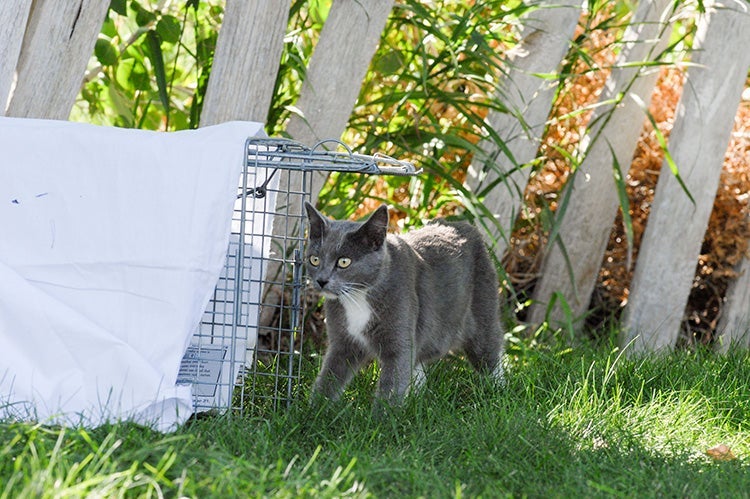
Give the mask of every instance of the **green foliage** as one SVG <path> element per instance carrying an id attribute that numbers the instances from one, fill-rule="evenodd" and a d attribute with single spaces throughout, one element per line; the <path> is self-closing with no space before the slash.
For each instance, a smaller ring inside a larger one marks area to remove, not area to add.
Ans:
<path id="1" fill-rule="evenodd" d="M 330 9 L 330 1 L 322 0 L 296 0 L 291 4 L 289 19 L 289 27 L 284 40 L 284 48 L 277 75 L 272 100 L 268 114 L 266 126 L 267 133 L 271 136 L 285 136 L 285 125 L 289 115 L 298 112 L 295 106 L 306 73 L 306 69 L 321 30 Z"/>
<path id="2" fill-rule="evenodd" d="M 481 202 L 491 186 L 480 192 L 471 192 L 463 183 L 465 171 L 473 155 L 483 154 L 477 143 L 486 137 L 505 148 L 497 133 L 484 121 L 489 110 L 518 114 L 517 110 L 507 109 L 496 84 L 510 68 L 503 54 L 516 44 L 518 18 L 534 8 L 517 1 L 482 0 L 474 2 L 403 0 L 395 5 L 363 85 L 344 140 L 356 150 L 368 154 L 380 152 L 415 161 L 427 172 L 416 180 L 394 177 L 381 180 L 336 175 L 321 194 L 321 201 L 334 216 L 350 217 L 366 199 L 388 202 L 401 211 L 404 226 L 420 225 L 423 219 L 457 212 L 483 221 L 492 220 Z M 198 127 L 223 11 L 222 0 L 194 0 L 185 3 L 150 0 L 113 0 L 72 118 L 116 126 L 172 130 Z M 288 115 L 297 112 L 295 105 L 309 60 L 331 5 L 331 0 L 295 0 L 290 7 L 289 23 L 266 126 L 269 135 L 283 135 Z M 620 1 L 610 16 L 584 28 L 562 71 L 557 80 L 561 90 L 579 58 L 590 62 L 591 71 L 598 70 L 588 53 L 579 48 L 593 31 L 621 27 L 632 6 Z M 605 2 L 591 2 L 591 13 L 601 11 Z"/>
<path id="3" fill-rule="evenodd" d="M 502 99 L 493 95 L 495 83 L 506 67 L 500 55 L 502 47 L 514 42 L 514 24 L 527 8 L 520 3 L 491 0 L 472 2 L 442 1 L 430 6 L 418 0 L 406 0 L 395 7 L 363 87 L 345 139 L 357 150 L 370 154 L 377 151 L 416 161 L 430 173 L 421 179 L 388 179 L 384 193 L 371 192 L 373 180 L 348 178 L 335 181 L 322 197 L 334 213 L 349 217 L 366 196 L 395 202 L 406 215 L 405 225 L 420 224 L 420 219 L 451 211 L 459 204 L 470 204 L 469 212 L 482 208 L 476 196 L 463 186 L 461 175 L 481 135 L 497 135 L 483 121 L 489 109 L 503 109 Z M 99 39 L 72 119 L 116 126 L 168 130 L 197 128 L 223 12 L 222 0 L 196 0 L 184 3 L 126 0 L 113 0 Z M 291 5 L 288 28 L 266 126 L 269 135 L 283 135 L 287 118 L 296 111 L 295 105 L 308 63 L 332 2 L 295 0 Z"/>
<path id="4" fill-rule="evenodd" d="M 483 202 L 490 189 L 514 189 L 520 199 L 526 194 L 503 175 L 477 192 L 465 187 L 466 169 L 473 159 L 494 164 L 479 145 L 485 139 L 499 148 L 504 170 L 529 169 L 533 177 L 554 156 L 566 163 L 573 177 L 586 151 L 580 138 L 592 110 L 618 106 L 627 91 L 606 102 L 593 102 L 552 111 L 549 129 L 570 127 L 572 138 L 540 144 L 538 158 L 524 165 L 515 160 L 501 138 L 502 130 L 493 130 L 486 119 L 489 112 L 511 113 L 526 129 L 521 110 L 507 107 L 508 99 L 498 84 L 513 66 L 506 54 L 517 45 L 519 19 L 535 8 L 555 8 L 548 4 L 515 0 L 398 0 L 382 35 L 343 138 L 354 151 L 370 155 L 377 152 L 412 161 L 426 171 L 420 177 L 366 177 L 359 175 L 333 175 L 318 198 L 329 215 L 339 218 L 358 216 L 378 203 L 387 203 L 396 209 L 401 228 L 415 227 L 436 216 L 465 217 L 510 242 L 512 234 L 539 234 L 538 252 L 548 240 L 558 245 L 560 224 L 574 190 L 563 189 L 532 195 L 515 227 L 501 226 Z M 70 118 L 100 124 L 160 130 L 194 128 L 198 127 L 224 9 L 224 0 L 190 0 L 182 3 L 160 0 L 112 0 L 79 98 Z M 289 116 L 300 111 L 295 106 L 317 41 L 333 0 L 293 0 L 265 129 L 270 136 L 283 136 Z M 589 0 L 584 18 L 558 73 L 544 75 L 557 90 L 557 104 L 565 103 L 576 78 L 609 70 L 599 52 L 616 53 L 634 10 L 633 2 Z M 695 14 L 684 2 L 672 2 L 675 25 L 667 49 L 650 63 L 632 63 L 650 69 L 682 59 L 691 44 Z M 630 252 L 635 244 L 624 180 L 613 170 Z M 682 179 L 666 148 L 666 140 L 657 128 L 656 133 L 671 171 L 682 185 Z M 526 290 L 509 290 L 519 308 Z M 594 119 L 606 125 L 611 112 L 600 112 Z M 513 285 L 497 260 L 504 287 Z M 589 138 L 588 145 L 599 139 L 599 131 Z M 596 38 L 606 38 L 607 43 L 592 43 Z M 568 320 L 570 329 L 580 317 Z"/>
<path id="5" fill-rule="evenodd" d="M 398 3 L 383 33 L 380 45 L 362 87 L 358 104 L 351 117 L 345 141 L 364 153 L 378 151 L 400 158 L 410 159 L 425 169 L 426 174 L 416 179 L 384 178 L 382 189 L 374 189 L 375 178 L 367 180 L 337 176 L 320 198 L 332 213 L 343 216 L 351 215 L 366 198 L 389 202 L 406 215 L 403 222 L 406 226 L 419 225 L 422 219 L 453 212 L 457 204 L 465 205 L 470 212 L 479 206 L 477 197 L 463 186 L 463 176 L 472 154 L 479 151 L 476 144 L 484 134 L 497 137 L 495 130 L 489 130 L 484 120 L 490 109 L 505 111 L 501 96 L 495 95 L 497 80 L 508 68 L 501 55 L 504 47 L 513 43 L 515 34 L 513 24 L 529 8 L 517 3 L 492 1 L 462 2 L 441 1 L 433 5 L 414 0 Z"/>
<path id="6" fill-rule="evenodd" d="M 81 93 L 71 115 L 71 119 L 107 125 L 158 130 L 175 130 L 197 127 L 223 12 L 223 0 L 194 0 L 187 3 L 125 0 L 113 0 L 95 48 Z"/>
<path id="7" fill-rule="evenodd" d="M 198 127 L 224 9 L 224 0 L 193 0 L 183 3 L 152 0 L 113 0 L 95 49 L 80 96 L 71 114 L 71 119 L 106 125 L 157 130 L 175 130 Z M 266 129 L 271 136 L 283 136 L 285 121 L 294 108 L 314 45 L 330 8 L 330 0 L 295 0 L 291 5 L 288 31 L 274 89 L 275 96 L 269 110 Z"/>

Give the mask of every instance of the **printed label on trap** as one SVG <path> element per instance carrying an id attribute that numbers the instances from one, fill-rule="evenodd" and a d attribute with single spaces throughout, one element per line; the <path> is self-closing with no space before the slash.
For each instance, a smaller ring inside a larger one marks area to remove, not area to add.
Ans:
<path id="1" fill-rule="evenodd" d="M 203 346 L 189 345 L 182 359 L 177 379 L 177 384 L 192 384 L 195 401 L 197 406 L 213 406 L 221 375 L 223 365 L 229 346 L 215 345 Z"/>

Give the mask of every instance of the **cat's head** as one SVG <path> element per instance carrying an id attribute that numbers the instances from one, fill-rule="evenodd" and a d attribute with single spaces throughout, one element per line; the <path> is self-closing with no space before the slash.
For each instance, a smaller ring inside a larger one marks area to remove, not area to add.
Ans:
<path id="1" fill-rule="evenodd" d="M 377 281 L 381 274 L 387 256 L 385 244 L 388 224 L 388 208 L 383 204 L 364 222 L 339 221 L 330 219 L 322 215 L 310 203 L 305 203 L 309 221 L 309 227 L 306 260 L 308 274 L 314 286 L 328 298 L 339 298 L 350 293 L 365 291 Z"/>

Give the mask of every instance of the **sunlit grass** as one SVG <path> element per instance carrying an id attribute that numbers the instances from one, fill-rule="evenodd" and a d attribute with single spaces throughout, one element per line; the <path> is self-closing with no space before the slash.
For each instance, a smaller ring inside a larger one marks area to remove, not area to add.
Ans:
<path id="1" fill-rule="evenodd" d="M 196 421 L 167 436 L 127 423 L 90 430 L 11 423 L 0 424 L 0 497 L 148 497 L 173 496 L 206 497 L 342 497 L 429 497 L 522 495 L 552 497 L 638 496 L 747 497 L 750 484 L 750 358 L 746 352 L 723 357 L 708 353 L 683 353 L 629 360 L 614 348 L 582 345 L 574 348 L 552 347 L 525 350 L 522 358 L 513 356 L 506 388 L 499 390 L 469 369 L 462 359 L 448 359 L 432 367 L 424 390 L 401 407 L 373 416 L 371 400 L 377 370 L 367 370 L 357 379 L 341 403 L 311 406 L 301 399 L 291 409 L 245 418 L 221 418 Z M 719 444 L 728 445 L 736 459 L 717 462 L 705 451 Z M 306 380 L 315 374 L 311 364 Z"/>

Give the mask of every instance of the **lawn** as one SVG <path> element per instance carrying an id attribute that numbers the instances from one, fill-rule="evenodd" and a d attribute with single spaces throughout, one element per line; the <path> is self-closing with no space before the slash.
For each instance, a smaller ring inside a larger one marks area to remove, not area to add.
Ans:
<path id="1" fill-rule="evenodd" d="M 0 424 L 0 497 L 307 497 L 491 497 L 514 496 L 545 497 L 750 497 L 750 355 L 746 352 L 723 357 L 706 352 L 685 352 L 636 360 L 623 358 L 613 346 L 577 346 L 573 348 L 562 346 L 523 350 L 511 360 L 507 386 L 500 390 L 470 371 L 462 359 L 449 359 L 432 366 L 424 392 L 407 400 L 404 406 L 373 417 L 371 400 L 376 370 L 362 374 L 341 403 L 311 406 L 302 400 L 288 410 L 245 417 L 200 419 L 167 436 L 129 423 L 92 429 L 58 428 L 8 422 Z M 732 452 L 712 457 L 705 452 L 722 443 Z M 307 387 L 315 370 L 312 363 L 305 373 Z"/>

